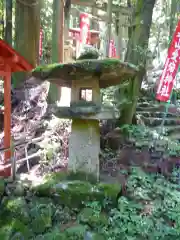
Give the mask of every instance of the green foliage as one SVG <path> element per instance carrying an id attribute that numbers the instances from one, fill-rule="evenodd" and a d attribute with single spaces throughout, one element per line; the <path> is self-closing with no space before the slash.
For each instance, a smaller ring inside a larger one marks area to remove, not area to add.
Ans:
<path id="1" fill-rule="evenodd" d="M 45 62 L 47 61 L 47 57 L 48 55 L 48 58 L 51 57 L 51 52 L 52 44 L 51 45 L 52 37 L 52 26 L 53 16 L 52 1 L 46 0 L 44 0 L 43 3 L 40 14 L 41 21 L 41 25 L 43 32 L 43 52 L 43 62 Z M 49 52 L 50 52 L 49 55 L 48 52 Z"/>
<path id="2" fill-rule="evenodd" d="M 174 142 L 163 134 L 159 132 L 159 134 L 157 131 L 153 131 L 142 125 L 123 125 L 121 128 L 122 132 L 129 137 L 130 140 L 135 143 L 135 146 L 140 149 L 141 149 L 144 147 L 149 147 L 149 148 L 153 147 L 159 151 L 163 152 L 164 156 L 180 156 L 180 146 L 178 142 L 174 140 Z"/>
<path id="3" fill-rule="evenodd" d="M 51 192 L 51 198 L 36 197 L 32 196 L 27 203 L 24 197 L 14 198 L 16 197 L 6 198 L 3 202 L 0 211 L 1 216 L 0 223 L 0 235 L 1 239 L 29 239 L 48 240 L 53 239 L 82 240 L 86 239 L 99 240 L 130 240 L 142 240 L 146 239 L 155 240 L 168 240 L 173 239 L 178 240 L 180 237 L 180 196 L 179 187 L 173 180 L 178 174 L 177 170 L 174 171 L 171 181 L 167 181 L 163 176 L 155 174 L 147 174 L 139 168 L 132 168 L 127 183 L 127 192 L 126 196 L 120 196 L 118 200 L 117 205 L 112 208 L 112 204 L 107 195 L 104 196 L 103 201 L 95 200 L 90 201 L 84 197 L 79 189 L 77 193 L 83 204 L 77 208 L 71 206 L 67 207 L 68 195 L 66 197 L 65 208 L 55 199 Z M 74 197 L 77 189 L 74 187 Z M 91 191 L 92 185 L 91 189 L 87 189 L 87 192 Z M 104 188 L 105 193 L 108 187 Z M 113 187 L 112 183 L 109 188 Z M 62 197 L 62 194 L 57 197 Z"/>
<path id="4" fill-rule="evenodd" d="M 41 25 L 43 29 L 45 36 L 44 35 L 45 39 L 43 40 L 47 41 L 50 41 L 51 40 L 52 28 L 52 16 L 53 12 L 52 7 L 52 1 L 46 0 L 44 0 L 43 3 L 43 5 L 41 11 Z"/>
<path id="5" fill-rule="evenodd" d="M 179 198 L 180 194 L 177 190 L 178 186 L 171 183 L 167 181 L 161 176 L 149 175 L 146 174 L 139 169 L 132 169 L 132 174 L 129 179 L 127 186 L 129 195 L 128 197 L 121 197 L 118 202 L 118 208 L 111 210 L 109 214 L 109 225 L 99 231 L 106 233 L 106 239 L 120 239 L 124 240 L 129 239 L 148 239 L 152 240 L 157 239 L 178 239 L 180 236 L 179 218 L 180 210 L 180 202 Z"/>

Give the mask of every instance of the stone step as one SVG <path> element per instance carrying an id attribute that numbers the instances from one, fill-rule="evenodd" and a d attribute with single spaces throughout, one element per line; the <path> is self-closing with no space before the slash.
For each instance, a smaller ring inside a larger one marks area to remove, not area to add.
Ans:
<path id="1" fill-rule="evenodd" d="M 177 139 L 170 138 L 172 139 L 168 138 L 170 137 L 166 138 L 166 137 L 163 139 L 159 139 L 155 140 L 154 138 L 154 140 L 150 139 L 152 140 L 136 139 L 134 142 L 135 146 L 140 149 L 144 148 L 148 148 L 152 147 L 153 144 L 155 149 L 155 151 L 158 152 L 163 152 L 165 147 L 167 148 L 167 145 L 169 145 L 169 147 L 172 147 L 172 145 L 176 144 L 177 147 L 177 143 L 179 145 L 177 141 L 179 140 Z"/>
<path id="2" fill-rule="evenodd" d="M 145 125 L 150 126 L 154 126 L 154 127 L 158 126 L 162 124 L 163 118 L 151 117 L 147 117 L 149 118 L 142 116 L 141 117 L 141 118 L 143 121 Z M 165 118 L 164 122 L 164 126 L 175 126 L 180 125 L 180 117 L 179 119 L 171 117 L 172 118 Z"/>
<path id="3" fill-rule="evenodd" d="M 139 102 L 137 103 L 137 107 L 145 108 L 148 107 L 156 107 L 161 105 L 155 103 L 155 102 L 150 101 L 146 102 L 148 101 L 142 101 L 144 102 Z"/>
<path id="4" fill-rule="evenodd" d="M 163 112 L 158 111 L 156 112 L 149 112 L 145 110 L 144 112 L 142 111 L 136 111 L 136 114 L 138 114 L 148 118 L 148 117 L 163 118 L 165 113 Z M 175 117 L 180 118 L 180 114 L 174 113 L 167 113 L 166 116 L 166 118 L 170 118 L 172 117 L 177 118 Z"/>
<path id="5" fill-rule="evenodd" d="M 164 112 L 165 109 L 164 106 L 147 106 L 145 107 L 137 106 L 136 111 L 142 112 L 146 111 L 147 112 L 157 112 L 155 111 L 160 112 Z"/>
<path id="6" fill-rule="evenodd" d="M 175 132 L 177 135 L 178 131 L 180 134 L 180 125 L 176 126 L 167 126 L 163 127 L 164 130 L 162 131 L 167 132 L 168 136 L 172 136 Z M 151 131 L 156 130 L 158 133 L 160 131 L 161 127 L 162 126 L 151 127 L 153 126 L 149 127 L 149 128 Z"/>
<path id="7" fill-rule="evenodd" d="M 176 140 L 180 141 L 180 130 L 178 133 L 176 130 L 176 132 L 169 134 L 169 136 L 168 137 L 172 140 Z"/>
<path id="8" fill-rule="evenodd" d="M 152 98 L 150 97 L 143 97 L 141 96 L 138 101 L 138 104 L 146 103 L 149 102 L 147 103 L 152 102 Z"/>
<path id="9" fill-rule="evenodd" d="M 166 110 L 164 106 L 162 105 L 155 105 L 157 106 L 145 107 L 139 107 L 139 105 L 136 109 L 136 111 L 141 112 L 165 112 Z M 180 109 L 176 107 L 171 105 L 171 106 L 168 107 L 168 111 L 166 112 L 171 113 L 175 114 L 180 115 Z"/>

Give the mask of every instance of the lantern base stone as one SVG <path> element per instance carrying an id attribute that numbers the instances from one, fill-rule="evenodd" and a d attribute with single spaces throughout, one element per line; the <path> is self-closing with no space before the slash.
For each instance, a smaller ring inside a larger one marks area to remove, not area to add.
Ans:
<path id="1" fill-rule="evenodd" d="M 100 136 L 99 121 L 95 120 L 91 120 L 73 119 L 72 124 L 72 130 L 71 135 L 69 141 L 69 157 L 68 168 L 70 171 L 77 172 L 81 171 L 91 175 L 95 176 L 96 179 L 99 180 L 99 164 L 100 142 Z"/>

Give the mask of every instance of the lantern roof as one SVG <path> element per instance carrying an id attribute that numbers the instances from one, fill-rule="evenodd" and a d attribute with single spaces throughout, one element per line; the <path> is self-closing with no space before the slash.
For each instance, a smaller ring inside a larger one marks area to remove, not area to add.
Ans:
<path id="1" fill-rule="evenodd" d="M 54 64 L 42 66 L 39 66 L 32 71 L 32 75 L 37 78 L 43 81 L 47 80 L 60 86 L 71 87 L 73 81 L 83 80 L 86 81 L 90 81 L 95 78 L 99 79 L 99 84 L 100 88 L 104 88 L 112 86 L 117 85 L 127 80 L 131 77 L 135 76 L 138 72 L 138 68 L 135 66 L 117 59 L 107 58 L 108 59 L 98 60 L 94 59 L 90 60 L 77 60 L 76 62 L 63 64 Z"/>

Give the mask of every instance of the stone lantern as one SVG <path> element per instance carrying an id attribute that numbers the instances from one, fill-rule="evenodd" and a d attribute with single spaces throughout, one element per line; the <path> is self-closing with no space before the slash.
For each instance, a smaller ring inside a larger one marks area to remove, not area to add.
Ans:
<path id="1" fill-rule="evenodd" d="M 67 118 L 72 119 L 72 129 L 69 141 L 69 156 L 68 169 L 73 172 L 82 171 L 95 176 L 99 180 L 99 164 L 100 142 L 100 133 L 99 120 L 119 118 L 118 112 L 112 107 L 103 105 L 101 101 L 100 89 L 120 84 L 123 82 L 136 75 L 138 71 L 136 67 L 116 59 L 105 59 L 103 60 L 80 60 L 73 63 L 61 64 L 55 64 L 37 67 L 33 72 L 33 76 L 39 78 L 43 81 L 47 80 L 62 87 L 67 87 L 71 88 L 71 100 L 70 107 L 54 107 L 54 114 L 60 118 Z"/>

